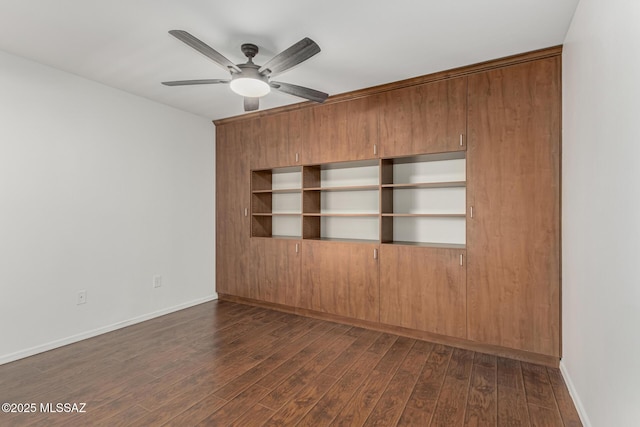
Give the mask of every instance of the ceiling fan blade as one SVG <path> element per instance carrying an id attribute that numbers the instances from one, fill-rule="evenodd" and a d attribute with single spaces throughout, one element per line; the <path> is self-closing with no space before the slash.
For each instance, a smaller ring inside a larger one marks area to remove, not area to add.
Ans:
<path id="1" fill-rule="evenodd" d="M 170 34 L 189 46 L 211 59 L 226 70 L 233 72 L 240 73 L 242 70 L 221 54 L 209 46 L 186 31 L 180 30 L 170 30 L 169 33 Z"/>
<path id="2" fill-rule="evenodd" d="M 309 38 L 304 38 L 287 49 L 278 54 L 265 64 L 259 68 L 259 73 L 273 75 L 283 72 L 308 59 L 321 51 L 320 47 L 315 42 Z"/>
<path id="3" fill-rule="evenodd" d="M 172 81 L 162 82 L 163 85 L 170 86 L 195 85 L 208 84 L 229 83 L 231 80 L 219 79 L 200 79 L 198 80 L 192 80 Z"/>
<path id="4" fill-rule="evenodd" d="M 258 110 L 259 106 L 259 98 L 257 97 L 244 97 L 244 111 L 253 111 Z"/>
<path id="5" fill-rule="evenodd" d="M 313 101 L 320 103 L 324 102 L 327 98 L 328 94 L 323 92 L 312 89 L 305 87 L 300 86 L 287 83 L 271 81 L 270 84 L 271 87 L 284 93 L 304 98 Z"/>

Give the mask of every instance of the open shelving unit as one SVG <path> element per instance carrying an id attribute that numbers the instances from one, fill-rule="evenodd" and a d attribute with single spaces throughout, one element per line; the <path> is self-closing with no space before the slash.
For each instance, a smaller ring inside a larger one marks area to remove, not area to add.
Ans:
<path id="1" fill-rule="evenodd" d="M 466 168 L 465 151 L 447 153 L 313 165 L 252 171 L 252 232 L 252 237 L 289 238 L 334 241 L 345 241 L 408 245 L 458 249 L 465 247 L 466 197 Z"/>
<path id="2" fill-rule="evenodd" d="M 289 167 L 266 170 L 253 171 L 251 178 L 252 189 L 251 208 L 252 237 L 289 238 L 301 238 L 301 167 Z"/>
<path id="3" fill-rule="evenodd" d="M 466 168 L 465 151 L 405 157 L 381 160 L 381 196 L 380 200 L 381 224 L 381 243 L 451 248 L 464 248 L 466 231 Z"/>
<path id="4" fill-rule="evenodd" d="M 303 239 L 372 242 L 379 242 L 379 160 L 367 161 L 333 163 L 321 165 L 305 166 L 303 176 Z"/>

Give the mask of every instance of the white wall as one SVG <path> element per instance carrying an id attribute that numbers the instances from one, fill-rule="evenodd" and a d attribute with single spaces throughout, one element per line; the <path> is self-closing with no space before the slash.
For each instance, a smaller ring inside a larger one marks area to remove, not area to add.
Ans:
<path id="1" fill-rule="evenodd" d="M 176 110 L 0 51 L 0 322 L 2 333 L 0 341 L 0 364 L 124 325 L 215 298 L 214 195 L 214 127 L 210 120 Z M 87 304 L 76 305 L 77 291 L 87 290 Z M 163 275 L 162 287 L 154 290 L 152 282 L 153 275 Z"/>
<path id="2" fill-rule="evenodd" d="M 581 0 L 565 41 L 563 59 L 564 116 L 563 149 L 563 330 L 564 355 L 562 369 L 572 388 L 576 402 L 581 409 L 587 425 L 620 427 L 640 425 L 640 28 L 640 3 L 636 0 Z"/>

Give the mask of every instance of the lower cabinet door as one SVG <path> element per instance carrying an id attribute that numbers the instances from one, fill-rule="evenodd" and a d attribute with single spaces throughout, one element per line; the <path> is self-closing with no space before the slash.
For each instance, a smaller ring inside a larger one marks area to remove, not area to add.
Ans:
<path id="1" fill-rule="evenodd" d="M 380 250 L 380 323 L 420 330 L 443 335 L 466 338 L 466 254 L 464 249 L 420 247 L 382 244 Z"/>
<path id="2" fill-rule="evenodd" d="M 325 241 L 303 241 L 302 255 L 303 261 L 302 279 L 300 294 L 299 306 L 308 309 L 348 317 L 378 322 L 379 318 L 379 291 L 378 244 Z"/>
<path id="3" fill-rule="evenodd" d="M 251 238 L 251 263 L 252 267 L 250 279 L 251 285 L 251 298 L 284 305 L 295 306 L 298 298 L 300 279 L 300 267 L 301 263 L 300 240 L 261 238 Z"/>

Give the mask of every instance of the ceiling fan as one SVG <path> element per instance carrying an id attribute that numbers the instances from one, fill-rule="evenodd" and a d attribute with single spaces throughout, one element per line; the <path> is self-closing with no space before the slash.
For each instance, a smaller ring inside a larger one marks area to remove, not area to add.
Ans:
<path id="1" fill-rule="evenodd" d="M 271 77 L 286 71 L 320 52 L 320 47 L 312 40 L 306 37 L 275 56 L 265 64 L 261 66 L 253 63 L 253 59 L 258 52 L 258 46 L 249 43 L 241 45 L 241 50 L 249 60 L 243 64 L 234 64 L 218 52 L 186 31 L 180 30 L 170 30 L 170 34 L 212 60 L 231 74 L 231 79 L 208 79 L 173 81 L 161 82 L 165 85 L 172 86 L 210 84 L 230 84 L 231 90 L 244 97 L 244 111 L 253 111 L 259 109 L 259 98 L 269 93 L 271 89 L 320 103 L 324 102 L 329 94 L 320 91 L 288 83 L 272 81 Z"/>

